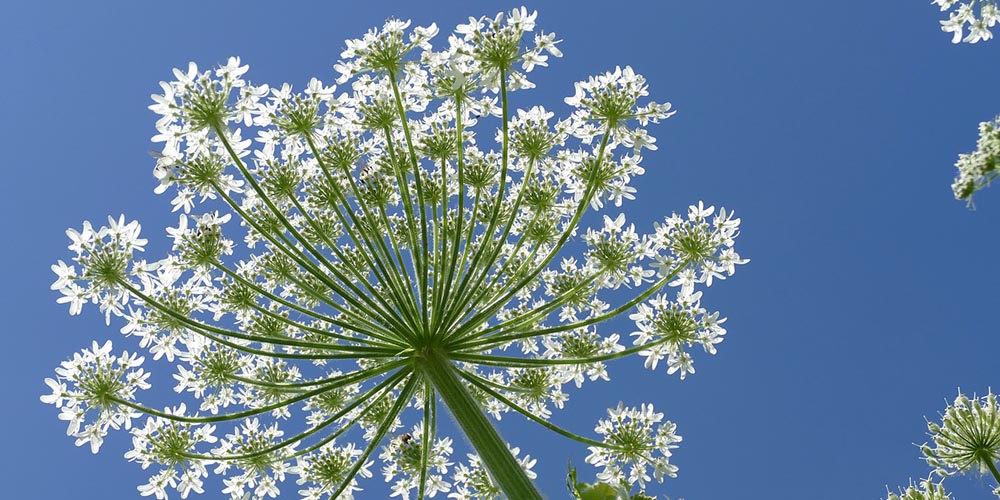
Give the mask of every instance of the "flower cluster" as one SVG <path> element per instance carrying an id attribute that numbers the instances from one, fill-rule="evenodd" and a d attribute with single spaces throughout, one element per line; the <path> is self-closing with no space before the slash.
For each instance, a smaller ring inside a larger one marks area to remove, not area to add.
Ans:
<path id="1" fill-rule="evenodd" d="M 741 220 L 700 202 L 644 232 L 621 215 L 600 214 L 607 203 L 619 206 L 636 196 L 635 180 L 644 173 L 641 151 L 657 149 L 646 127 L 672 115 L 671 105 L 646 102 L 647 81 L 627 66 L 577 83 L 564 120 L 542 106 L 511 110 L 509 93 L 533 87 L 527 75 L 561 54 L 554 34 L 535 31 L 536 13 L 521 8 L 492 17 L 472 18 L 452 32 L 442 50 L 430 45 L 439 28 L 392 19 L 345 45 L 335 84 L 314 78 L 299 93 L 289 84 L 257 85 L 243 79 L 249 69 L 236 56 L 212 70 L 178 69 L 149 108 L 157 114 L 156 194 L 171 192 L 179 223 L 166 231 L 174 244 L 166 256 L 150 261 L 134 258 L 145 246 L 138 222 L 119 217 L 103 227 L 68 231 L 74 261 L 55 265 L 55 288 L 76 315 L 89 303 L 122 322 L 121 332 L 158 360 L 174 364 L 175 391 L 184 399 L 161 410 L 134 402 L 135 391 L 148 386 L 136 355 L 109 356 L 110 344 L 77 354 L 60 368 L 44 401 L 60 407 L 73 435 L 96 448 L 109 428 L 129 428 L 134 440 L 128 459 L 157 470 L 139 492 L 161 498 L 203 491 L 209 474 L 220 475 L 224 494 L 234 499 L 274 497 L 292 475 L 303 498 L 351 499 L 361 488 L 358 481 L 380 470 L 396 496 L 537 499 L 530 459 L 501 438 L 490 420 L 513 412 L 591 447 L 590 462 L 602 468 L 604 477 L 632 484 L 675 475 L 669 452 L 681 440 L 651 405 L 614 410 L 597 428 L 604 441 L 583 438 L 549 421 L 577 389 L 589 381 L 610 380 L 607 361 L 638 353 L 652 369 L 665 357 L 669 373 L 694 373 L 689 347 L 697 344 L 714 354 L 725 320 L 701 307 L 702 290 L 747 262 L 733 250 Z M 437 405 L 446 405 L 476 452 L 467 464 L 452 462 L 452 438 L 437 435 Z M 624 347 L 606 322 L 630 314 L 638 329 L 632 347 Z M 147 415 L 144 427 L 129 427 L 140 414 Z"/>
<path id="2" fill-rule="evenodd" d="M 109 323 L 111 315 L 120 316 L 128 298 L 120 283 L 128 274 L 130 265 L 144 267 L 144 262 L 133 263 L 131 259 L 136 251 L 142 252 L 148 240 L 139 238 L 141 227 L 137 221 L 127 222 L 123 214 L 117 219 L 108 216 L 108 225 L 95 230 L 89 221 L 84 223 L 81 231 L 70 229 L 65 232 L 72 242 L 67 248 L 76 253 L 74 260 L 84 269 L 78 275 L 75 265 L 67 265 L 61 260 L 50 268 L 58 276 L 51 286 L 51 290 L 57 290 L 63 295 L 56 302 L 69 304 L 71 315 L 79 314 L 87 302 L 98 304 Z"/>
<path id="3" fill-rule="evenodd" d="M 949 14 L 949 19 L 940 21 L 942 31 L 952 33 L 952 43 L 956 44 L 961 42 L 974 43 L 991 39 L 993 35 L 990 29 L 1000 21 L 1000 12 L 996 0 L 972 0 L 968 1 L 954 0 L 933 0 L 933 4 L 939 6 L 942 12 L 951 10 Z M 963 29 L 968 25 L 969 33 L 963 37 Z"/>
<path id="4" fill-rule="evenodd" d="M 633 333 L 635 345 L 645 346 L 638 354 L 646 358 L 645 366 L 655 370 L 660 360 L 667 356 L 668 375 L 679 371 L 682 380 L 690 373 L 695 373 L 693 357 L 683 349 L 699 343 L 709 355 L 717 353 L 715 345 L 721 342 L 726 332 L 720 325 L 725 319 L 718 319 L 718 313 L 709 314 L 700 305 L 701 292 L 686 293 L 682 289 L 674 301 L 668 300 L 666 294 L 659 294 L 647 303 L 639 305 L 638 311 L 630 315 L 640 330 Z"/>
<path id="5" fill-rule="evenodd" d="M 344 500 L 354 500 L 353 492 L 362 490 L 357 485 L 357 475 L 367 478 L 373 477 L 369 469 L 373 462 L 359 462 L 359 457 L 363 454 L 363 450 L 356 448 L 352 442 L 344 446 L 337 446 L 329 443 L 306 455 L 298 457 L 295 466 L 289 468 L 289 472 L 300 476 L 296 484 L 309 486 L 298 492 L 304 500 L 319 500 L 323 498 L 336 498 Z M 341 486 L 346 482 L 347 486 Z"/>
<path id="6" fill-rule="evenodd" d="M 920 448 L 926 462 L 933 468 L 933 472 L 943 478 L 970 471 L 976 471 L 982 474 L 990 473 L 998 485 L 992 492 L 1000 498 L 1000 472 L 997 467 L 1000 462 L 1000 403 L 991 391 L 982 397 L 968 397 L 960 391 L 953 403 L 946 408 L 940 423 L 928 421 L 927 427 L 934 446 L 924 443 Z M 912 485 L 899 495 L 890 493 L 888 500 L 945 500 L 950 498 L 941 483 L 934 484 L 929 478 L 920 483 L 920 489 Z"/>
<path id="7" fill-rule="evenodd" d="M 939 475 L 946 476 L 971 470 L 977 470 L 982 473 L 996 470 L 996 465 L 1000 460 L 1000 404 L 992 392 L 980 398 L 966 396 L 960 392 L 952 404 L 943 413 L 941 424 L 928 422 L 928 430 L 935 446 L 923 445 L 921 449 L 927 462 Z"/>
<path id="8" fill-rule="evenodd" d="M 213 435 L 216 428 L 213 424 L 195 424 L 157 416 L 149 416 L 143 427 L 132 429 L 133 449 L 125 454 L 126 459 L 137 462 L 145 469 L 157 463 L 166 467 L 152 476 L 147 484 L 139 486 L 140 493 L 144 496 L 154 495 L 159 499 L 167 498 L 167 486 L 178 491 L 184 498 L 192 491 L 203 494 L 203 478 L 208 476 L 208 460 L 188 455 L 189 450 L 203 443 L 210 444 L 217 442 L 218 438 Z M 166 410 L 165 415 L 182 416 L 187 413 L 186 406 L 182 402 L 178 407 Z"/>
<path id="9" fill-rule="evenodd" d="M 979 128 L 980 135 L 977 144 L 977 150 L 968 154 L 960 154 L 958 160 L 955 165 L 958 170 L 958 174 L 952 186 L 955 197 L 960 200 L 967 200 L 971 203 L 972 197 L 975 192 L 991 183 L 998 175 L 998 167 L 1000 163 L 1000 116 L 992 121 L 980 123 Z"/>
<path id="10" fill-rule="evenodd" d="M 423 441 L 423 428 L 418 425 L 413 428 L 411 433 L 406 433 L 395 439 L 390 440 L 381 453 L 379 458 L 384 462 L 383 472 L 386 482 L 396 481 L 392 485 L 393 495 L 409 500 L 411 490 L 423 491 L 432 498 L 439 492 L 446 492 L 450 490 L 451 484 L 444 480 L 442 474 L 447 473 L 452 463 L 449 458 L 453 450 L 451 438 L 438 438 L 427 450 Z M 429 468 L 426 475 L 421 476 L 424 466 Z M 421 479 L 427 484 L 421 486 Z"/>
<path id="11" fill-rule="evenodd" d="M 650 480 L 647 467 L 653 467 L 653 477 L 658 481 L 662 481 L 665 476 L 676 477 L 677 467 L 669 462 L 672 451 L 682 439 L 676 432 L 676 425 L 669 421 L 663 421 L 663 413 L 654 412 L 653 404 L 643 404 L 640 408 L 625 407 L 620 402 L 617 408 L 608 410 L 609 418 L 600 420 L 595 429 L 603 438 L 603 443 L 611 446 L 591 446 L 587 462 L 604 469 L 596 475 L 599 479 L 610 484 L 621 484 L 645 486 L 645 482 Z"/>
<path id="12" fill-rule="evenodd" d="M 950 495 L 946 493 L 943 486 L 939 483 L 935 484 L 929 479 L 924 479 L 915 485 L 911 482 L 905 490 L 901 489 L 898 494 L 889 491 L 887 500 L 951 500 Z"/>
<path id="13" fill-rule="evenodd" d="M 660 103 L 652 102 L 637 107 L 638 100 L 648 95 L 647 85 L 644 77 L 635 73 L 631 67 L 626 66 L 591 78 L 585 82 L 576 82 L 574 96 L 565 98 L 565 103 L 577 108 L 572 117 L 577 125 L 570 133 L 588 143 L 607 129 L 613 138 L 632 148 L 637 153 L 644 148 L 656 151 L 655 138 L 649 137 L 644 128 L 630 128 L 627 123 L 633 120 L 642 126 L 670 117 L 675 113 L 670 103 Z"/>
<path id="14" fill-rule="evenodd" d="M 141 367 L 145 358 L 125 351 L 118 357 L 111 355 L 112 345 L 110 340 L 100 345 L 95 341 L 90 349 L 84 349 L 56 369 L 57 379 L 46 378 L 45 382 L 51 390 L 51 394 L 41 397 L 42 402 L 51 404 L 60 409 L 59 419 L 68 422 L 67 435 L 75 437 L 77 446 L 89 443 L 92 453 L 98 452 L 109 429 L 132 428 L 132 419 L 140 417 L 133 404 L 137 390 L 150 388 L 149 375 Z"/>
<path id="15" fill-rule="evenodd" d="M 501 487 L 484 466 L 480 457 L 475 454 L 468 454 L 469 463 L 457 463 L 454 476 L 455 488 L 447 497 L 459 500 L 500 500 L 504 497 Z M 538 476 L 531 470 L 538 461 L 526 455 L 517 459 L 518 466 L 522 469 L 529 478 L 533 479 Z M 520 454 L 520 448 L 514 447 L 509 451 L 515 458 Z"/>

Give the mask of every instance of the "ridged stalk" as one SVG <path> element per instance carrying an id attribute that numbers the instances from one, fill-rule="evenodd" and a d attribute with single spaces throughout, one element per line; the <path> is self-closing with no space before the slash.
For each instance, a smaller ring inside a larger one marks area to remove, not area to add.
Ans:
<path id="1" fill-rule="evenodd" d="M 424 350 L 423 355 L 415 358 L 417 370 L 432 384 L 469 441 L 479 455 L 483 463 L 507 498 L 519 500 L 539 500 L 543 498 L 512 453 L 480 405 L 461 381 L 452 362 L 434 348 Z"/>

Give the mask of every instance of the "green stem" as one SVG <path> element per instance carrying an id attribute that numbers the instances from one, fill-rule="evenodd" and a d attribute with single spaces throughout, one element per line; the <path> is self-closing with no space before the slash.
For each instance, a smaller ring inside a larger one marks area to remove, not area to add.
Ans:
<path id="1" fill-rule="evenodd" d="M 518 405 L 498 392 L 483 384 L 486 380 L 476 375 L 465 372 L 458 373 L 465 379 L 485 392 L 516 411 L 525 417 L 546 428 L 558 434 L 568 438 L 591 446 L 595 446 L 608 449 L 620 449 L 608 444 L 580 436 L 572 432 L 555 425 L 536 415 L 532 412 Z"/>
<path id="2" fill-rule="evenodd" d="M 465 198 L 464 163 L 464 145 L 462 115 L 463 111 L 461 106 L 462 98 L 457 95 L 455 100 L 456 112 L 456 129 L 457 143 L 456 147 L 457 157 L 457 167 L 458 195 L 453 238 L 451 245 L 451 256 L 450 261 L 446 260 L 447 275 L 444 281 L 442 290 L 450 296 L 453 289 L 456 265 L 458 261 L 461 234 L 465 216 L 464 206 Z M 440 320 L 443 315 L 439 315 L 439 322 L 432 325 L 432 329 L 436 334 L 440 333 Z M 447 311 L 447 301 L 442 299 L 442 304 L 438 307 Z M 473 219 L 470 225 L 475 226 L 475 222 Z"/>
<path id="3" fill-rule="evenodd" d="M 425 334 L 429 329 L 428 303 L 429 297 L 428 264 L 427 259 L 429 255 L 428 246 L 428 225 L 422 179 L 416 153 L 403 104 L 402 97 L 396 79 L 395 71 L 389 70 L 389 78 L 394 94 L 397 111 L 400 119 L 413 169 L 418 204 L 420 208 L 420 219 L 422 239 L 422 260 L 423 265 L 421 269 L 422 285 L 422 308 Z M 407 202 L 413 203 L 408 197 Z"/>
<path id="4" fill-rule="evenodd" d="M 360 328 L 355 324 L 348 323 L 317 312 L 281 298 L 269 292 L 258 284 L 243 277 L 216 260 L 212 265 L 234 280 L 250 288 L 262 296 L 275 303 L 283 305 L 291 309 L 329 324 L 378 339 L 384 342 L 395 342 L 392 339 Z M 373 346 L 392 347 L 388 344 L 384 344 L 360 337 L 353 337 L 317 329 L 312 329 L 316 333 L 345 341 L 362 343 Z"/>
<path id="5" fill-rule="evenodd" d="M 387 304 L 380 294 L 373 294 L 378 303 L 376 302 L 331 264 L 328 259 L 308 242 L 290 222 L 286 214 L 275 205 L 265 191 L 249 171 L 247 167 L 232 147 L 227 138 L 229 131 L 215 126 L 214 131 L 219 138 L 232 160 L 246 180 L 264 203 L 293 237 L 302 244 L 303 248 L 334 275 L 362 301 L 370 308 L 371 315 L 379 317 L 395 328 L 407 329 L 406 325 L 400 322 L 396 315 L 391 313 L 392 307 Z M 338 287 L 333 286 L 328 283 L 329 277 L 310 262 L 306 256 L 300 253 L 301 260 L 289 255 L 307 270 L 336 291 Z M 277 236 L 292 248 L 296 247 L 282 235 Z M 241 212 L 241 216 L 249 223 L 253 222 Z M 267 231 L 261 231 L 261 235 L 268 236 Z M 344 295 L 344 299 L 349 299 L 349 295 Z"/>
<path id="6" fill-rule="evenodd" d="M 409 372 L 400 370 L 368 391 L 356 397 L 346 406 L 317 425 L 291 438 L 280 441 L 258 450 L 246 453 L 223 455 L 208 455 L 192 453 L 185 453 L 184 457 L 207 460 L 242 460 L 259 456 L 281 449 L 293 443 L 297 443 L 333 424 L 350 413 L 355 408 L 366 402 L 376 401 L 390 392 Z M 307 453 L 334 439 L 348 430 L 364 415 L 369 411 L 372 406 L 370 402 L 359 414 L 330 435 L 324 437 L 319 446 L 312 446 L 282 458 L 286 460 Z"/>
<path id="7" fill-rule="evenodd" d="M 489 252 L 489 244 L 497 225 L 505 192 L 509 157 L 508 147 L 509 143 L 508 121 L 509 115 L 506 84 L 506 70 L 501 70 L 500 75 L 502 110 L 502 125 L 503 135 L 501 168 L 498 179 L 498 192 L 491 211 L 490 221 L 485 231 L 482 245 L 475 254 L 469 268 L 463 276 L 453 299 L 446 307 L 452 314 L 445 318 L 445 326 L 449 325 L 454 318 L 455 313 L 466 310 L 466 307 L 472 298 L 474 287 L 469 286 L 476 278 L 481 258 Z M 485 276 L 495 255 L 490 255 L 485 264 L 483 272 Z M 502 247 L 502 242 L 497 242 L 497 248 Z M 455 307 L 453 303 L 461 303 L 461 306 Z"/>
<path id="8" fill-rule="evenodd" d="M 325 233 L 316 221 L 294 195 L 288 198 L 306 221 L 316 232 L 322 241 L 345 266 L 356 279 L 358 283 L 363 284 L 368 293 L 375 295 L 380 293 L 363 273 L 351 265 L 346 265 L 349 261 L 342 251 Z M 396 305 L 398 310 L 403 311 L 404 306 L 395 293 L 394 287 L 380 270 L 383 266 L 372 264 L 369 252 L 362 251 L 361 253 L 368 262 L 369 267 L 377 278 L 393 296 L 397 300 L 397 304 L 387 304 L 388 309 L 392 312 L 392 305 Z M 360 249 L 361 245 L 350 229 L 349 223 L 340 215 L 341 223 L 347 233 L 351 234 L 356 248 Z M 333 211 L 339 215 L 341 210 L 337 209 Z"/>
<path id="9" fill-rule="evenodd" d="M 991 459 L 984 459 L 983 461 L 987 466 L 990 470 L 995 480 L 997 481 L 998 485 L 1000 485 L 1000 473 Z"/>
<path id="10" fill-rule="evenodd" d="M 465 302 L 454 310 L 459 311 L 474 311 L 487 296 L 493 285 L 501 279 L 511 260 L 516 260 L 517 253 L 526 239 L 526 235 L 522 234 L 513 251 L 509 254 L 509 258 L 495 275 L 489 285 L 484 285 L 484 281 L 488 278 L 490 269 L 499 262 L 499 258 L 519 212 L 525 190 L 531 184 L 534 177 L 535 160 L 530 160 L 528 166 L 523 175 L 521 185 L 506 222 L 503 226 L 503 231 L 499 238 L 492 240 L 495 244 L 493 250 L 480 268 L 480 273 L 475 280 L 470 292 L 465 298 Z M 504 154 L 506 159 L 508 129 L 506 121 L 503 128 L 504 140 Z M 530 260 L 525 260 L 524 265 L 530 265 Z"/>
<path id="11" fill-rule="evenodd" d="M 274 248 L 289 257 L 307 272 L 318 279 L 338 296 L 342 297 L 345 301 L 373 318 L 377 316 L 375 312 L 368 309 L 342 288 L 321 270 L 316 267 L 303 255 L 296 250 L 294 245 L 282 234 L 272 235 L 266 230 L 247 212 L 224 190 L 217 184 L 213 184 L 213 188 L 240 217 L 251 227 L 272 244 Z M 363 317 L 359 316 L 349 308 L 341 309 L 339 304 L 332 306 L 337 308 L 346 316 L 359 321 L 364 321 Z M 323 263 L 330 265 L 324 258 Z M 240 169 L 245 170 L 240 163 Z M 285 243 L 280 243 L 278 239 Z"/>
<path id="12" fill-rule="evenodd" d="M 462 352 L 458 351 L 453 354 L 453 359 L 471 363 L 501 367 L 549 367 L 557 365 L 574 365 L 603 362 L 625 357 L 674 340 L 669 337 L 662 337 L 657 340 L 615 352 L 581 358 L 556 358 L 552 359 L 530 358 L 522 358 Z M 481 347 L 476 347 L 475 350 L 485 350 Z M 504 390 L 512 390 L 510 387 Z"/>
<path id="13" fill-rule="evenodd" d="M 528 332 L 516 332 L 511 334 L 497 335 L 487 335 L 498 329 L 491 326 L 482 332 L 476 341 L 469 343 L 460 343 L 456 346 L 464 349 L 471 347 L 481 348 L 487 344 L 497 345 L 517 339 L 554 333 L 585 327 L 617 316 L 627 311 L 658 291 L 676 276 L 679 272 L 690 264 L 690 260 L 686 260 L 668 275 L 664 277 L 648 289 L 634 298 L 611 311 L 579 321 L 558 326 L 532 330 Z M 509 322 L 514 323 L 520 318 L 515 318 Z"/>
<path id="14" fill-rule="evenodd" d="M 572 219 L 565 228 L 563 234 L 540 264 L 535 267 L 528 275 L 517 281 L 514 285 L 506 287 L 509 291 L 500 298 L 485 306 L 466 322 L 467 327 L 472 328 L 467 325 L 478 325 L 494 314 L 532 280 L 540 274 L 562 248 L 573 233 L 581 217 L 589 206 L 595 191 L 593 179 L 588 179 L 588 186 Z M 597 155 L 598 161 L 603 161 L 604 155 L 610 136 L 610 128 L 604 134 Z M 486 231 L 492 235 L 492 228 Z"/>
<path id="15" fill-rule="evenodd" d="M 508 498 L 520 500 L 542 500 L 542 497 L 493 425 L 487 418 L 482 408 L 459 378 L 455 368 L 450 361 L 435 350 L 429 349 L 417 360 L 417 367 L 425 378 L 433 385 L 472 445 L 478 453 L 484 464 Z"/>
<path id="16" fill-rule="evenodd" d="M 386 151 L 388 151 L 402 199 L 401 203 L 404 211 L 407 231 L 409 238 L 409 255 L 414 274 L 413 280 L 417 293 L 418 300 L 421 304 L 421 312 L 426 308 L 426 296 L 420 282 L 422 270 L 428 264 L 424 259 L 426 252 L 422 253 L 418 250 L 420 246 L 416 225 L 416 217 L 413 210 L 413 200 L 409 193 L 407 176 L 402 164 L 403 158 L 396 153 L 393 136 L 391 129 L 387 126 L 383 130 L 386 140 Z M 418 170 L 414 167 L 415 176 L 419 179 Z M 391 232 L 391 226 L 386 228 L 387 232 Z"/>
<path id="17" fill-rule="evenodd" d="M 356 383 L 400 367 L 406 364 L 408 360 L 400 360 L 388 363 L 376 369 L 370 369 L 349 374 L 316 389 L 302 393 L 296 396 L 280 402 L 241 412 L 205 417 L 175 415 L 145 407 L 140 404 L 114 397 L 110 398 L 115 402 L 153 416 L 161 417 L 172 421 L 192 423 L 212 423 L 239 419 L 268 412 L 281 407 L 290 405 L 321 394 L 331 389 Z"/>
<path id="18" fill-rule="evenodd" d="M 281 243 L 265 230 L 244 209 L 217 184 L 211 185 L 219 195 L 245 222 L 273 245 L 273 248 L 292 259 L 307 272 L 318 279 L 338 296 L 343 297 L 345 301 L 360 310 L 366 312 L 368 316 L 375 317 L 374 313 L 370 312 L 353 298 L 322 272 L 317 273 L 310 266 L 309 260 L 299 253 L 293 251 Z M 326 302 L 346 317 L 358 322 L 369 325 L 378 331 L 379 327 L 354 311 L 332 301 Z M 293 249 L 295 247 L 282 235 L 278 236 Z M 376 335 L 371 335 L 377 338 L 383 338 Z M 383 332 L 389 332 L 383 328 Z"/>
<path id="19" fill-rule="evenodd" d="M 434 444 L 434 438 L 433 431 L 435 430 L 433 422 L 433 406 L 435 395 L 433 390 L 428 383 L 424 382 L 424 415 L 422 425 L 421 465 L 418 494 L 418 500 L 424 500 L 426 492 L 426 487 L 429 465 L 429 460 L 430 452 Z"/>
<path id="20" fill-rule="evenodd" d="M 410 401 L 413 395 L 418 378 L 412 376 L 407 382 L 393 406 L 379 426 L 374 436 L 370 441 L 368 445 L 347 474 L 340 485 L 328 498 L 339 498 L 341 494 L 362 467 L 367 461 L 368 457 L 374 452 L 388 432 L 399 415 Z"/>
<path id="21" fill-rule="evenodd" d="M 429 329 L 425 334 L 428 338 L 436 334 L 437 319 L 441 312 L 442 283 L 444 272 L 443 258 L 447 249 L 445 243 L 445 234 L 448 226 L 447 191 L 445 172 L 447 168 L 447 160 L 442 160 L 441 172 L 442 208 L 439 215 L 437 203 L 432 206 L 432 215 L 433 219 L 432 228 L 433 235 L 432 256 L 433 270 L 431 292 L 431 307 Z"/>
<path id="22" fill-rule="evenodd" d="M 254 349 L 222 339 L 212 334 L 225 335 L 231 337 L 258 343 L 279 346 L 287 346 L 325 350 L 343 351 L 348 346 L 339 346 L 332 344 L 320 344 L 298 340 L 293 338 L 281 339 L 250 335 L 201 323 L 171 309 L 167 306 L 139 290 L 129 282 L 122 280 L 118 284 L 138 298 L 145 304 L 185 324 L 189 329 L 214 341 L 242 352 L 253 354 L 260 354 L 273 357 L 290 357 L 294 355 L 287 353 L 271 353 Z M 357 352 L 350 352 L 346 354 L 326 354 L 315 356 L 309 356 L 301 359 L 334 359 L 339 358 L 358 359 L 360 353 L 369 356 L 394 357 L 398 354 L 388 350 L 382 350 L 378 348 L 365 346 L 355 346 L 350 349 Z"/>
<path id="23" fill-rule="evenodd" d="M 415 301 L 413 304 L 414 308 L 408 311 L 407 306 L 411 304 L 404 299 L 412 295 L 405 293 L 406 289 L 399 278 L 400 268 L 397 268 L 381 235 L 370 234 L 365 225 L 359 223 L 356 216 L 344 194 L 338 188 L 334 192 L 351 221 L 349 225 L 344 215 L 337 206 L 333 210 L 344 226 L 346 234 L 351 238 L 357 248 L 362 248 L 357 236 L 351 229 L 352 225 L 356 227 L 370 252 L 361 252 L 364 258 L 394 295 L 399 303 L 399 307 L 404 313 L 409 312 L 416 314 Z M 307 143 L 313 155 L 331 186 L 338 185 L 323 159 L 310 134 L 306 134 Z M 372 214 L 363 197 L 358 191 L 356 183 L 350 182 L 351 189 L 363 214 L 367 217 Z M 350 179 L 350 172 L 344 167 L 343 172 L 346 178 Z M 392 272 L 386 270 L 385 262 L 389 264 Z M 381 250 L 381 255 L 375 250 Z M 400 267 L 404 265 L 400 260 Z"/>

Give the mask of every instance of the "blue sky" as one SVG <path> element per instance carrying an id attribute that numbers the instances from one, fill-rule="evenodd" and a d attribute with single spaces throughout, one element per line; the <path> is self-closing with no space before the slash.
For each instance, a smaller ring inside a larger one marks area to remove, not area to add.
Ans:
<path id="1" fill-rule="evenodd" d="M 728 316 L 728 335 L 715 359 L 697 358 L 698 373 L 684 381 L 642 369 L 640 358 L 612 364 L 612 381 L 574 394 L 557 422 L 586 433 L 609 405 L 653 400 L 685 437 L 675 456 L 681 476 L 649 491 L 690 500 L 744 498 L 877 499 L 890 487 L 927 474 L 914 443 L 925 441 L 924 417 L 934 418 L 957 389 L 982 393 L 997 382 L 997 322 L 1000 192 L 980 192 L 975 212 L 951 198 L 956 154 L 974 149 L 977 124 L 1000 114 L 1000 42 L 955 47 L 937 25 L 941 16 L 930 2 L 722 2 L 528 2 L 539 14 L 539 27 L 558 33 L 565 57 L 534 74 L 538 89 L 520 95 L 524 106 L 543 104 L 562 115 L 574 81 L 627 63 L 648 78 L 652 99 L 672 101 L 679 113 L 652 131 L 661 149 L 645 155 L 646 175 L 638 181 L 639 199 L 625 208 L 640 227 L 700 199 L 735 209 L 743 221 L 738 249 L 753 262 L 706 293 L 704 304 Z M 167 197 L 156 196 L 149 149 L 155 116 L 145 108 L 171 69 L 193 60 L 206 67 L 238 54 L 249 65 L 252 82 L 306 84 L 312 75 L 330 82 L 345 38 L 356 37 L 391 15 L 449 29 L 471 16 L 488 15 L 520 4 L 501 2 L 369 2 L 333 3 L 173 2 L 169 6 L 129 2 L 93 7 L 74 2 L 10 2 L 0 18 L 0 53 L 5 62 L 0 85 L 0 131 L 5 173 L 0 200 L 5 218 L 3 313 L 5 320 L 4 399 L 3 491 L 6 498 L 127 499 L 148 476 L 121 456 L 130 446 L 125 433 L 109 439 L 99 455 L 74 447 L 54 409 L 37 401 L 55 365 L 94 339 L 115 338 L 117 348 L 134 348 L 94 310 L 72 319 L 51 290 L 50 264 L 69 257 L 64 229 L 120 212 L 141 221 L 153 252 L 166 250 L 165 227 L 176 222 Z M 585 448 L 510 417 L 502 423 L 504 436 L 538 459 L 539 486 L 551 499 L 564 498 L 565 463 L 571 458 L 588 478 Z M 988 498 L 990 482 L 973 477 L 949 480 L 956 499 Z M 384 498 L 378 478 L 361 498 Z M 627 318 L 605 329 L 632 331 Z"/>

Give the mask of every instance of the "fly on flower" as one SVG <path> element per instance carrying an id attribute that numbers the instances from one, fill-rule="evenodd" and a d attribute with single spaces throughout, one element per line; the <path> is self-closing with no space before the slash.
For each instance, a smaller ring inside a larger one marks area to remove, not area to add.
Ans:
<path id="1" fill-rule="evenodd" d="M 155 193 L 172 190 L 179 222 L 166 230 L 174 245 L 155 261 L 136 258 L 145 245 L 137 222 L 110 218 L 108 226 L 67 231 L 74 263 L 53 265 L 60 297 L 74 315 L 89 303 L 123 322 L 121 333 L 171 370 L 180 402 L 143 404 L 138 395 L 149 386 L 140 356 L 111 354 L 111 343 L 76 354 L 57 369 L 42 400 L 58 407 L 76 441 L 98 450 L 109 430 L 124 429 L 134 437 L 128 459 L 155 470 L 139 491 L 145 496 L 202 492 L 210 475 L 220 476 L 222 494 L 240 500 L 273 497 L 294 487 L 304 499 L 352 499 L 376 464 L 397 497 L 539 499 L 531 456 L 503 440 L 492 421 L 513 412 L 590 448 L 589 462 L 624 489 L 677 474 L 670 458 L 681 437 L 651 404 L 617 405 L 589 438 L 561 427 L 556 416 L 570 396 L 569 385 L 610 379 L 608 361 L 639 354 L 652 369 L 665 357 L 668 374 L 692 375 L 695 346 L 713 355 L 725 332 L 718 314 L 702 307 L 702 290 L 747 262 L 733 249 L 740 222 L 732 212 L 698 203 L 650 228 L 637 227 L 624 212 L 604 215 L 605 202 L 619 207 L 636 196 L 644 150 L 656 150 L 647 127 L 673 115 L 671 104 L 646 101 L 648 81 L 628 66 L 576 83 L 571 114 L 558 120 L 545 106 L 512 109 L 510 93 L 534 87 L 528 75 L 561 54 L 554 34 L 535 31 L 536 14 L 523 7 L 491 17 L 472 18 L 436 49 L 431 43 L 439 29 L 394 19 L 346 43 L 335 82 L 314 77 L 300 93 L 289 84 L 265 85 L 244 80 L 248 69 L 237 57 L 207 71 L 192 63 L 153 97 L 158 141 Z M 440 409 L 453 416 L 472 448 L 459 456 L 437 426 Z M 630 314 L 637 328 L 630 346 L 622 345 L 614 321 Z"/>
<path id="2" fill-rule="evenodd" d="M 370 164 L 364 160 L 361 160 L 359 164 L 358 171 L 358 179 L 360 183 L 365 184 L 368 179 L 377 172 L 377 166 Z"/>

